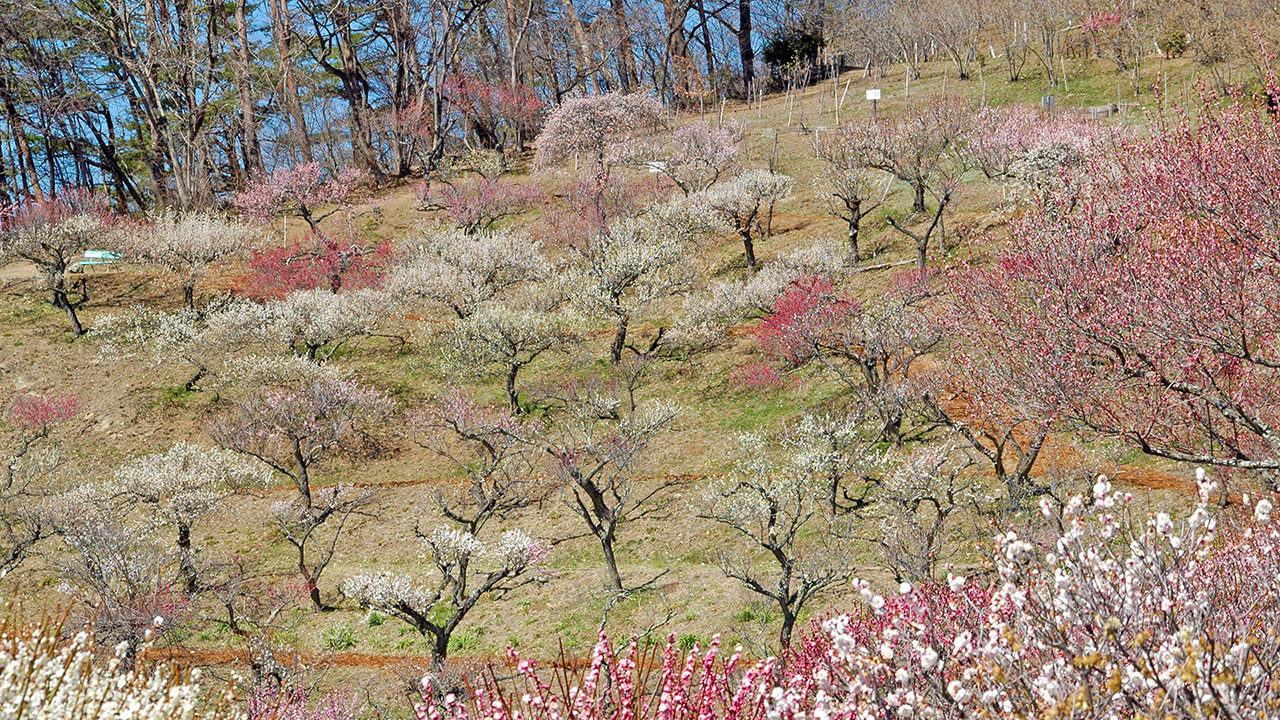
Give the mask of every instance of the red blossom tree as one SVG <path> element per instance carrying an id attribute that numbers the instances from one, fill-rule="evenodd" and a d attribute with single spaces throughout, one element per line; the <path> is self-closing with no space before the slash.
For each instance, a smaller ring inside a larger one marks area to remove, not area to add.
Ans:
<path id="1" fill-rule="evenodd" d="M 326 289 L 336 294 L 339 290 L 375 287 L 380 284 L 393 257 L 389 242 L 361 242 L 356 238 L 342 239 L 317 231 L 303 239 L 282 247 L 265 248 L 253 252 L 249 261 L 249 273 L 240 281 L 240 293 L 251 298 L 280 298 L 297 290 Z"/>
<path id="2" fill-rule="evenodd" d="M 1280 383 L 1275 382 L 1280 355 L 1280 245 L 1274 229 L 1280 225 L 1280 203 L 1273 189 L 1280 184 L 1280 130 L 1271 116 L 1237 96 L 1222 110 L 1212 97 L 1198 116 L 1154 128 L 1151 138 L 1121 142 L 1111 155 L 1093 160 L 1080 187 L 1054 190 L 1013 227 L 1013 238 L 993 266 L 952 283 L 958 307 L 978 350 L 969 356 L 980 372 L 998 376 L 1001 394 L 1039 413 L 1056 413 L 1089 430 L 1132 443 L 1145 454 L 1273 475 L 1280 467 Z"/>

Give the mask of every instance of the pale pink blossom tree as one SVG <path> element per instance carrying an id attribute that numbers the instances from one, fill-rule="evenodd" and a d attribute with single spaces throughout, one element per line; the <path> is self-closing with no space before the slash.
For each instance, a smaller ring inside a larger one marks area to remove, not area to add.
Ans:
<path id="1" fill-rule="evenodd" d="M 439 211 L 452 223 L 470 235 L 491 229 L 495 223 L 507 218 L 521 215 L 535 208 L 544 196 L 536 187 L 480 177 L 472 184 L 424 184 L 419 191 L 419 208 L 426 211 Z"/>
<path id="2" fill-rule="evenodd" d="M 270 175 L 252 183 L 234 197 L 233 204 L 245 215 L 258 222 L 269 222 L 281 215 L 293 215 L 305 221 L 313 232 L 317 231 L 321 221 L 344 208 L 359 195 L 366 180 L 359 170 L 348 168 L 337 174 L 328 173 L 316 161 L 289 167 L 279 168 Z"/>

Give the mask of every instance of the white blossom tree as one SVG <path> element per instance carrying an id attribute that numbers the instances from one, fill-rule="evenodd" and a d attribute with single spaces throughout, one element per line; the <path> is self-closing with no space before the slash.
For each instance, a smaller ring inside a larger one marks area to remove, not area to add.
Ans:
<path id="1" fill-rule="evenodd" d="M 539 579 L 536 570 L 547 552 L 522 530 L 508 530 L 495 540 L 487 543 L 459 528 L 437 527 L 430 534 L 418 533 L 433 566 L 430 577 L 419 580 L 410 575 L 385 572 L 358 575 L 345 580 L 341 586 L 343 594 L 364 606 L 384 612 L 405 622 L 431 641 L 433 667 L 441 667 L 449 652 L 452 635 L 474 607 L 486 596 L 500 597 Z"/>
<path id="2" fill-rule="evenodd" d="M 496 366 L 503 372 L 508 404 L 512 413 L 521 413 L 517 384 L 519 372 L 545 353 L 567 347 L 576 337 L 570 318 L 563 310 L 548 310 L 530 298 L 518 298 L 511 301 L 486 302 L 448 331 L 448 342 L 456 364 L 461 368 L 479 373 Z"/>
<path id="3" fill-rule="evenodd" d="M 125 510 L 144 509 L 145 523 L 170 527 L 176 534 L 176 545 L 179 557 L 179 571 L 188 593 L 198 591 L 200 584 L 197 563 L 198 548 L 193 547 L 192 532 L 197 523 L 215 510 L 224 500 L 235 494 L 266 487 L 271 477 L 266 467 L 229 450 L 179 441 L 165 451 L 136 458 L 116 470 L 114 480 L 95 490 L 106 499 L 117 503 Z"/>
<path id="4" fill-rule="evenodd" d="M 468 234 L 462 230 L 434 227 L 420 231 L 417 245 L 391 272 L 385 284 L 388 292 L 404 297 L 414 297 L 436 302 L 446 307 L 461 320 L 474 313 L 483 303 L 498 298 L 517 286 L 545 279 L 552 272 L 552 265 L 542 252 L 539 243 L 520 230 L 498 230 Z"/>
<path id="5" fill-rule="evenodd" d="M 742 154 L 743 126 L 736 121 L 731 120 L 718 127 L 706 121 L 681 125 L 664 138 L 637 152 L 637 158 L 667 176 L 687 197 L 711 187 L 739 167 Z"/>
<path id="6" fill-rule="evenodd" d="M 177 277 L 182 288 L 185 307 L 195 310 L 195 289 L 211 264 L 236 257 L 260 241 L 260 232 L 252 225 L 207 211 L 181 212 L 170 208 L 152 214 L 141 222 L 126 226 L 121 245 L 127 256 L 142 262 L 160 266 Z"/>
<path id="7" fill-rule="evenodd" d="M 7 209 L 0 217 L 0 262 L 6 264 L 23 259 L 34 264 L 51 296 L 54 307 L 65 312 L 75 335 L 83 335 L 85 331 L 78 316 L 78 309 L 89 299 L 82 283 L 78 299 L 73 297 L 68 274 L 74 261 L 86 250 L 98 246 L 108 249 L 117 243 L 112 226 L 105 221 L 108 213 L 105 199 L 84 189 L 66 189 L 55 198 L 31 201 Z"/>
<path id="8" fill-rule="evenodd" d="M 550 112 L 536 141 L 535 166 L 543 168 L 574 158 L 586 159 L 595 166 L 597 184 L 602 184 L 611 166 L 631 153 L 626 143 L 639 135 L 662 127 L 666 123 L 661 102 L 652 94 L 636 93 L 632 94 L 610 93 L 567 99 Z"/>
<path id="9" fill-rule="evenodd" d="M 793 437 L 789 451 L 779 459 L 761 434 L 741 435 L 734 472 L 710 487 L 702 496 L 697 514 L 732 529 L 747 543 L 766 556 L 767 571 L 750 555 L 727 552 L 720 553 L 721 570 L 776 606 L 782 618 L 778 637 L 781 648 L 789 647 L 799 612 L 821 593 L 853 576 L 853 565 L 846 548 L 834 540 L 833 525 L 838 521 L 829 503 L 832 468 L 843 466 L 843 460 L 820 456 L 831 449 L 813 441 L 823 434 L 802 432 Z"/>
<path id="10" fill-rule="evenodd" d="M 743 243 L 747 264 L 753 272 L 759 267 L 755 254 L 755 240 L 768 231 L 767 218 L 771 218 L 774 205 L 790 196 L 795 184 L 793 179 L 788 176 L 761 169 L 751 169 L 706 191 L 705 199 L 712 212 L 737 232 Z"/>
<path id="11" fill-rule="evenodd" d="M 247 349 L 258 348 L 271 343 L 270 324 L 272 319 L 263 305 L 245 300 L 228 300 L 205 308 L 198 312 L 189 308 L 171 312 L 145 306 L 135 306 L 123 312 L 101 315 L 95 320 L 89 335 L 100 343 L 100 353 L 112 359 L 141 352 L 147 354 L 153 366 L 165 366 L 178 363 L 188 366 L 194 374 L 183 384 L 186 391 L 197 390 L 202 379 L 217 372 L 226 362 Z"/>
<path id="12" fill-rule="evenodd" d="M 59 497 L 53 515 L 63 550 L 53 561 L 65 592 L 86 607 L 84 621 L 98 637 L 109 643 L 123 645 L 132 660 L 153 630 L 176 631 L 193 617 L 193 607 L 186 593 L 179 588 L 179 554 L 172 544 L 161 538 L 158 529 L 127 523 L 120 514 L 102 502 L 91 487 L 81 487 Z"/>
<path id="13" fill-rule="evenodd" d="M 384 322 L 397 312 L 395 297 L 388 292 L 372 289 L 360 289 L 337 294 L 321 289 L 295 291 L 279 300 L 268 301 L 265 306 L 267 321 L 265 328 L 266 339 L 281 343 L 299 355 L 314 361 L 325 361 L 352 339 L 373 336 Z"/>
<path id="14" fill-rule="evenodd" d="M 615 323 L 615 330 L 610 349 L 610 360 L 616 364 L 621 360 L 630 327 L 649 307 L 662 300 L 682 293 L 692 287 L 697 278 L 692 247 L 661 224 L 645 217 L 619 219 L 574 249 L 575 267 L 578 273 L 579 301 L 589 313 L 605 315 Z"/>

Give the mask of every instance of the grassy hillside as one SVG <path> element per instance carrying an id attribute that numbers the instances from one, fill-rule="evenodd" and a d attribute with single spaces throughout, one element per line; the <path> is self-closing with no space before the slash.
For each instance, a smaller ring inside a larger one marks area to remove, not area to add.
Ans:
<path id="1" fill-rule="evenodd" d="M 646 475 L 687 475 L 668 516 L 627 525 L 619 546 L 623 576 L 630 584 L 650 583 L 608 612 L 604 628 L 617 636 L 648 630 L 689 643 L 719 634 L 758 653 L 776 630 L 776 617 L 718 567 L 718 552 L 734 541 L 727 530 L 697 516 L 706 477 L 726 471 L 737 432 L 777 433 L 806 410 L 842 407 L 842 390 L 829 378 L 812 371 L 776 390 L 753 390 L 734 380 L 733 369 L 758 359 L 760 350 L 746 327 L 725 347 L 688 365 L 667 365 L 641 392 L 681 406 L 676 431 L 660 437 L 642 470 Z M 68 429 L 72 481 L 101 478 L 129 457 L 163 449 L 179 439 L 208 444 L 207 425 L 226 404 L 215 392 L 184 392 L 185 368 L 153 365 L 146 357 L 106 358 L 92 339 L 70 339 L 60 313 L 31 288 L 30 269 L 15 265 L 0 270 L 0 406 L 27 392 L 76 393 L 87 409 Z M 394 438 L 378 458 L 357 465 L 329 464 L 320 469 L 320 484 L 350 482 L 378 488 L 370 516 L 356 520 L 322 581 L 322 592 L 337 610 L 318 614 L 303 606 L 290 610 L 276 641 L 295 650 L 319 683 L 353 678 L 383 708 L 399 708 L 398 692 L 426 662 L 428 644 L 402 623 L 357 609 L 335 592 L 340 579 L 375 567 L 412 573 L 425 567 L 414 525 L 430 528 L 440 520 L 434 492 L 457 477 L 449 464 L 403 438 Z M 772 236 L 759 249 L 762 261 L 842 234 L 841 222 L 827 214 L 809 181 L 819 168 L 812 149 L 816 133 L 870 117 L 864 90 L 877 85 L 884 91 L 876 112 L 889 113 L 945 95 L 996 104 L 1038 105 L 1045 88 L 1035 72 L 1011 84 L 992 66 L 978 79 L 958 82 L 949 66 L 936 63 L 909 84 L 896 66 L 877 79 L 853 72 L 800 93 L 770 96 L 757 106 L 727 104 L 684 119 L 739 120 L 746 128 L 747 166 L 772 167 L 797 179 L 797 193 L 777 209 Z M 500 655 L 507 644 L 540 659 L 584 654 L 594 642 L 610 598 L 602 582 L 599 544 L 580 536 L 554 545 L 547 581 L 501 599 L 485 600 L 457 633 L 453 656 L 464 666 Z M 343 349 L 337 360 L 409 408 L 430 398 L 448 381 L 426 319 L 405 319 L 391 338 L 371 338 Z M 1189 93 L 1195 68 L 1181 60 L 1152 66 L 1149 81 L 1167 83 L 1168 95 L 1133 97 L 1124 77 L 1098 61 L 1067 66 L 1068 86 L 1053 91 L 1059 113 L 1115 102 L 1138 103 L 1110 122 L 1134 124 Z M 283 483 L 268 493 L 234 499 L 196 537 L 209 555 L 252 557 L 285 572 L 290 566 L 289 550 L 265 518 L 272 502 L 287 498 L 293 489 Z M 1191 487 L 1186 469 L 1158 465 L 1109 448 L 1056 437 L 1043 471 L 1116 470 L 1120 482 L 1157 500 L 1180 496 Z M 1002 238 L 1001 185 L 969 177 L 947 223 L 958 244 L 939 264 L 981 262 Z M 88 276 L 87 319 L 134 303 L 173 308 L 181 302 L 181 292 L 155 271 L 125 266 Z M 360 208 L 369 234 L 404 247 L 427 215 L 415 209 L 413 187 L 390 188 Z M 40 613 L 68 602 L 50 566 L 58 551 L 49 543 L 45 556 L 0 581 L 0 593 L 20 599 L 27 613 Z M 202 623 L 164 652 L 229 674 L 241 659 L 241 643 L 214 623 Z M 539 359 L 521 382 L 532 389 L 597 371 L 608 344 L 608 329 L 602 322 L 578 352 Z M 912 245 L 885 225 L 884 217 L 911 204 L 903 188 L 896 186 L 887 203 L 868 218 L 865 247 L 876 249 L 869 266 L 895 266 L 914 257 Z M 580 523 L 555 496 L 508 521 L 540 538 L 561 539 L 581 534 Z M 957 563 L 978 572 L 986 530 L 970 517 L 950 543 Z M 744 276 L 740 245 L 727 237 L 710 258 L 714 277 Z M 886 267 L 852 274 L 845 289 L 863 298 L 877 297 L 896 269 Z M 862 576 L 888 583 L 872 546 L 856 548 Z M 499 377 L 472 386 L 478 398 L 497 404 L 504 398 Z M 528 223 L 555 252 L 555 239 L 545 218 L 535 213 L 514 222 Z M 206 292 L 230 289 L 244 268 L 224 266 Z M 837 609 L 855 602 L 857 594 L 840 587 L 816 606 Z M 520 167 L 512 179 L 554 191 L 554 181 Z"/>

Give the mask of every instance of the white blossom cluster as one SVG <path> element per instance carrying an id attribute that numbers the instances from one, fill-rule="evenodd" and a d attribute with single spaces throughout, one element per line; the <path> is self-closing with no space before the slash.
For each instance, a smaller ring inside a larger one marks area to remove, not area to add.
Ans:
<path id="1" fill-rule="evenodd" d="M 149 669 L 125 667 L 124 648 L 118 648 L 103 660 L 94 659 L 100 653 L 86 633 L 79 633 L 63 643 L 54 629 L 41 627 L 33 630 L 9 628 L 0 633 L 0 717 L 27 720 L 211 720 L 236 716 L 210 707 L 200 699 L 199 670 L 192 670 L 188 683 L 168 668 L 160 666 Z"/>
<path id="2" fill-rule="evenodd" d="M 235 257 L 261 240 L 260 231 L 252 225 L 207 211 L 185 212 L 169 209 L 153 212 L 142 222 L 128 226 L 122 241 L 123 249 L 128 256 L 145 263 L 155 264 L 177 275 L 184 288 L 192 288 L 202 278 L 209 264 Z"/>
<path id="3" fill-rule="evenodd" d="M 321 289 L 294 291 L 280 300 L 269 301 L 264 308 L 266 323 L 264 327 L 265 340 L 279 342 L 312 359 L 324 360 L 351 339 L 373 335 L 382 322 L 392 316 L 397 310 L 393 295 L 382 290 L 364 289 L 340 293 L 334 293 Z"/>
<path id="4" fill-rule="evenodd" d="M 205 514 L 230 494 L 239 491 L 266 487 L 270 481 L 269 467 L 255 463 L 230 450 L 179 441 L 166 451 L 137 458 L 118 469 L 112 482 L 102 489 L 107 496 L 125 496 L 153 508 L 157 520 L 164 519 L 172 524 L 189 527 L 197 518 Z"/>
<path id="5" fill-rule="evenodd" d="M 470 315 L 482 304 L 494 299 L 518 284 L 542 280 L 551 274 L 551 264 L 542 253 L 539 243 L 520 230 L 499 230 L 470 234 L 458 229 L 432 227 L 420 231 L 419 244 L 391 273 L 386 283 L 387 290 L 393 295 L 431 300 L 447 307 L 460 318 Z"/>
<path id="6" fill-rule="evenodd" d="M 1280 618 L 1279 530 L 1271 521 L 1271 501 L 1252 503 L 1250 522 L 1222 538 L 1209 501 L 1219 486 L 1198 472 L 1198 504 L 1183 517 L 1158 511 L 1139 519 L 1133 496 L 1114 489 L 1106 476 L 1098 479 L 1090 496 L 1076 495 L 1060 505 L 1045 496 L 1040 510 L 1056 531 L 1046 537 L 1009 530 L 996 534 L 993 559 L 997 578 L 991 591 L 971 591 L 964 577 L 948 575 L 949 595 L 928 594 L 904 584 L 898 598 L 888 599 L 857 583 L 877 619 L 845 615 L 824 624 L 832 639 L 832 665 L 847 688 L 840 691 L 840 713 L 849 717 L 1000 717 L 1192 717 L 1235 718 L 1268 716 L 1276 705 L 1280 641 L 1273 630 Z"/>

